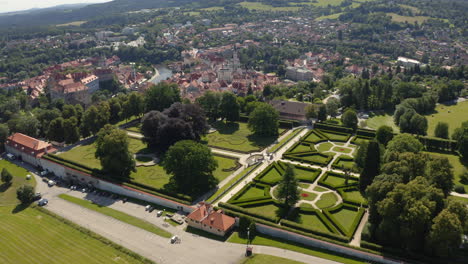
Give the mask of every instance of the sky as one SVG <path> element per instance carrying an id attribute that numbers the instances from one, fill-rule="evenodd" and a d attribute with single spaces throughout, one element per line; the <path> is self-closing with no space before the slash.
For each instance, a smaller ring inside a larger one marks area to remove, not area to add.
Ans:
<path id="1" fill-rule="evenodd" d="M 0 0 L 0 13 L 15 11 L 25 10 L 33 8 L 42 8 L 55 6 L 65 4 L 89 3 L 95 3 L 108 2 L 111 0 Z"/>

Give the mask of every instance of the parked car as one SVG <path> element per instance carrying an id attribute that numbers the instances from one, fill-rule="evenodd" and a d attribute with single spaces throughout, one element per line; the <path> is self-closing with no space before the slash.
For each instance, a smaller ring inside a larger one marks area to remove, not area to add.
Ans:
<path id="1" fill-rule="evenodd" d="M 176 236 L 171 237 L 171 241 L 170 239 L 171 244 L 177 243 L 181 241 L 179 240 L 178 236 L 174 235 Z"/>
<path id="2" fill-rule="evenodd" d="M 157 217 L 161 217 L 163 213 L 163 211 L 157 211 L 156 215 Z"/>
<path id="3" fill-rule="evenodd" d="M 39 200 L 43 197 L 42 196 L 39 192 L 37 194 L 36 192 L 33 196 L 32 200 L 35 201 Z"/>
<path id="4" fill-rule="evenodd" d="M 46 183 L 50 180 L 47 178 L 43 178 L 42 181 Z"/>
<path id="5" fill-rule="evenodd" d="M 43 198 L 39 200 L 38 203 L 39 206 L 44 206 L 48 204 L 48 200 L 44 198 Z"/>
<path id="6" fill-rule="evenodd" d="M 15 155 L 14 155 L 10 153 L 9 153 L 6 155 L 8 159 L 13 160 L 17 159 L 16 158 Z"/>
<path id="7" fill-rule="evenodd" d="M 128 200 L 127 196 L 126 198 L 125 196 L 122 200 L 123 203 L 126 203 Z"/>
<path id="8" fill-rule="evenodd" d="M 40 174 L 39 172 L 40 176 L 42 176 L 42 177 L 47 175 L 49 172 L 47 170 L 43 170 L 45 171 L 41 171 Z"/>
<path id="9" fill-rule="evenodd" d="M 149 211 L 152 207 L 151 205 L 147 205 L 145 208 L 145 211 Z"/>
<path id="10" fill-rule="evenodd" d="M 56 182 L 52 180 L 49 180 L 48 182 L 48 186 L 51 187 L 57 184 L 56 183 Z"/>
<path id="11" fill-rule="evenodd" d="M 154 210 L 156 209 L 153 207 L 152 206 L 149 210 L 150 213 Z"/>

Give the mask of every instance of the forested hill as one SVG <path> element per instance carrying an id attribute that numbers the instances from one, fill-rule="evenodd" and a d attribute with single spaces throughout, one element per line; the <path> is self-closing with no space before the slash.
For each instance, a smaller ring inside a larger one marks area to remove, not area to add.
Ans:
<path id="1" fill-rule="evenodd" d="M 184 6 L 197 7 L 206 7 L 213 6 L 217 4 L 225 4 L 240 1 L 232 0 L 113 0 L 115 1 L 104 3 L 88 5 L 84 7 L 67 7 L 52 9 L 46 9 L 34 10 L 27 13 L 11 14 L 6 14 L 0 15 L 0 27 L 42 25 L 57 24 L 66 23 L 74 21 L 86 20 L 100 16 L 106 16 L 118 13 L 122 13 L 144 9 L 149 9 L 169 7 L 180 7 Z"/>

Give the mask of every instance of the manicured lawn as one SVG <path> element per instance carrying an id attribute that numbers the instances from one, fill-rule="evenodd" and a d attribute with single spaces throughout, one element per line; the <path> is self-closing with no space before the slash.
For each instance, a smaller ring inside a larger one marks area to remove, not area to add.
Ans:
<path id="1" fill-rule="evenodd" d="M 265 11 L 297 11 L 301 8 L 299 7 L 292 7 L 294 6 L 286 7 L 275 7 L 261 3 L 257 2 L 249 2 L 245 1 L 247 2 L 241 2 L 239 3 L 241 6 L 250 10 Z"/>
<path id="2" fill-rule="evenodd" d="M 395 13 L 387 13 L 387 15 L 391 16 L 393 22 L 407 22 L 411 24 L 415 24 L 416 22 L 419 24 L 421 24 L 427 20 L 431 18 L 432 17 L 426 16 L 413 16 L 415 17 L 407 16 L 402 16 Z"/>
<path id="3" fill-rule="evenodd" d="M 309 192 L 304 191 L 300 191 L 300 198 L 301 200 L 312 201 L 317 197 L 317 194 Z"/>
<path id="4" fill-rule="evenodd" d="M 313 170 L 313 171 L 301 168 L 302 167 L 295 167 L 294 170 L 296 177 L 299 181 L 303 180 L 304 181 L 312 182 L 317 178 L 320 173 L 320 171 L 318 170 Z"/>
<path id="5" fill-rule="evenodd" d="M 247 123 L 239 122 L 216 122 L 211 125 L 218 130 L 213 133 L 207 135 L 204 139 L 210 146 L 226 148 L 235 151 L 253 152 L 257 151 L 274 143 L 277 137 L 262 137 L 254 135 L 247 127 Z M 283 129 L 279 129 L 279 134 L 285 130 Z"/>
<path id="6" fill-rule="evenodd" d="M 321 195 L 320 200 L 319 200 L 314 204 L 318 207 L 322 209 L 327 208 L 333 206 L 337 203 L 338 200 L 335 194 L 333 193 L 326 193 Z"/>
<path id="7" fill-rule="evenodd" d="M 395 124 L 393 120 L 393 116 L 386 114 L 382 115 L 377 115 L 373 117 L 368 119 L 366 122 L 367 122 L 367 126 L 372 129 L 377 129 L 381 126 L 386 125 L 392 127 L 394 132 L 399 132 L 399 127 Z"/>
<path id="8" fill-rule="evenodd" d="M 268 205 L 256 206 L 257 207 L 246 208 L 247 210 L 248 211 L 255 214 L 263 215 L 268 217 L 275 218 L 277 217 L 276 212 L 276 210 L 279 208 L 274 204 L 266 204 Z"/>
<path id="9" fill-rule="evenodd" d="M 70 263 L 85 264 L 118 263 L 126 264 L 131 263 L 143 263 L 136 259 L 98 240 L 51 216 L 33 208 L 28 208 L 16 213 L 10 213 L 14 207 L 8 206 L 0 206 L 0 245 L 1 249 L 0 258 L 0 263 L 13 263 L 17 264 L 36 263 L 49 263 L 53 264 Z"/>
<path id="10" fill-rule="evenodd" d="M 290 152 L 305 152 L 310 151 L 312 150 L 309 144 L 298 144 L 298 145 L 289 151 Z"/>
<path id="11" fill-rule="evenodd" d="M 353 144 L 360 145 L 366 142 L 369 142 L 369 139 L 362 138 L 357 136 L 356 135 L 353 139 Z"/>
<path id="12" fill-rule="evenodd" d="M 329 161 L 330 161 L 328 157 L 325 157 L 318 154 L 312 154 L 310 155 L 301 157 L 304 158 L 306 160 L 323 165 L 327 165 Z"/>
<path id="13" fill-rule="evenodd" d="M 273 256 L 261 254 L 255 254 L 251 256 L 246 258 L 238 264 L 270 264 L 274 263 L 277 264 L 306 264 L 304 263 L 291 260 L 284 258 Z"/>
<path id="14" fill-rule="evenodd" d="M 342 14 L 344 13 L 339 12 L 341 13 L 337 13 L 329 15 L 317 17 L 315 20 L 320 21 L 320 20 L 329 19 L 336 19 Z"/>
<path id="15" fill-rule="evenodd" d="M 13 178 L 10 186 L 0 182 L 0 206 L 15 205 L 19 202 L 16 197 L 16 189 L 25 184 L 28 184 L 32 186 L 36 186 L 35 178 L 32 176 L 30 180 L 26 180 L 26 176 L 28 173 L 28 171 L 6 160 L 0 160 L 0 173 L 5 168 L 11 173 Z"/>
<path id="16" fill-rule="evenodd" d="M 316 186 L 314 189 L 314 191 L 321 192 L 322 192 L 329 190 L 323 187 L 317 186 Z"/>
<path id="17" fill-rule="evenodd" d="M 352 264 L 365 263 L 364 261 L 360 261 L 356 259 L 345 257 L 338 254 L 334 253 L 324 250 L 307 246 L 297 243 L 290 242 L 263 235 L 257 235 L 252 239 L 251 243 L 255 245 L 262 245 L 275 247 L 283 249 L 290 250 L 322 258 L 342 263 Z M 238 233 L 234 232 L 228 240 L 228 242 L 242 244 L 246 245 L 247 239 L 239 237 Z"/>
<path id="18" fill-rule="evenodd" d="M 348 209 L 344 207 L 339 210 L 331 213 L 333 216 L 334 220 L 340 223 L 346 230 L 350 231 L 351 228 L 354 220 L 357 216 L 359 211 L 355 210 Z"/>
<path id="19" fill-rule="evenodd" d="M 348 140 L 350 136 L 349 134 L 345 135 L 336 134 L 334 133 L 321 131 L 322 133 L 323 134 L 328 137 L 330 141 L 346 141 Z"/>
<path id="20" fill-rule="evenodd" d="M 164 170 L 162 166 L 158 164 L 153 166 L 141 166 L 137 167 L 137 171 L 131 173 L 130 177 L 135 181 L 143 184 L 157 188 L 163 188 L 165 184 L 169 182 L 170 177 Z M 235 171 L 224 172 L 223 169 L 227 169 L 235 167 L 235 160 L 214 155 L 214 159 L 218 161 L 218 168 L 212 173 L 220 182 Z"/>
<path id="21" fill-rule="evenodd" d="M 320 144 L 319 144 L 317 148 L 318 151 L 322 153 L 330 150 L 333 146 L 333 144 L 329 142 L 325 142 Z"/>
<path id="22" fill-rule="evenodd" d="M 300 218 L 298 221 L 307 228 L 309 228 L 325 232 L 330 232 L 328 228 L 316 214 L 302 214 L 301 213 Z"/>
<path id="23" fill-rule="evenodd" d="M 298 183 L 298 186 L 302 188 L 307 189 L 310 185 L 311 184 L 305 183 Z"/>
<path id="24" fill-rule="evenodd" d="M 260 197 L 264 196 L 264 189 L 262 188 L 258 188 L 254 186 L 250 186 L 241 196 L 237 198 L 238 200 L 243 199 L 247 199 L 251 198 Z"/>
<path id="25" fill-rule="evenodd" d="M 366 202 L 366 200 L 357 189 L 355 190 L 348 190 L 344 192 L 345 197 L 342 198 L 344 198 L 359 202 L 364 203 Z"/>
<path id="26" fill-rule="evenodd" d="M 246 168 L 240 173 L 235 177 L 233 178 L 227 183 L 216 191 L 207 201 L 214 203 L 216 201 L 211 201 L 211 199 L 213 199 L 219 195 L 227 189 L 232 187 L 234 186 L 230 186 L 233 184 L 244 175 L 258 166 L 259 165 L 252 167 L 248 167 Z"/>
<path id="27" fill-rule="evenodd" d="M 271 167 L 268 171 L 261 179 L 267 182 L 269 182 L 274 183 L 279 181 L 282 179 L 282 175 L 275 167 Z"/>
<path id="28" fill-rule="evenodd" d="M 346 153 L 346 154 L 351 153 L 352 149 L 347 147 L 336 147 L 338 146 L 334 147 L 333 146 L 332 150 L 337 152 Z"/>
<path id="29" fill-rule="evenodd" d="M 292 138 L 293 138 L 301 132 L 302 132 L 304 128 L 300 128 L 302 129 L 297 129 L 292 132 L 287 136 L 284 138 L 269 150 L 270 152 L 274 152 L 276 151 L 282 146 Z"/>
<path id="30" fill-rule="evenodd" d="M 135 125 L 127 128 L 125 130 L 132 132 L 139 133 L 141 133 L 141 123 L 139 123 Z"/>
<path id="31" fill-rule="evenodd" d="M 64 194 L 60 194 L 59 197 L 67 201 L 81 206 L 86 208 L 114 218 L 118 220 L 137 227 L 143 229 L 147 231 L 163 237 L 170 238 L 172 234 L 146 221 L 127 214 L 114 209 L 99 205 L 94 203 L 90 201 L 84 200 Z"/>
<path id="32" fill-rule="evenodd" d="M 355 165 L 354 161 L 343 160 L 337 159 L 334 164 L 338 168 L 343 168 L 352 169 L 356 166 Z"/>
<path id="33" fill-rule="evenodd" d="M 434 131 L 436 126 L 438 122 L 445 122 L 449 124 L 449 135 L 451 136 L 453 132 L 456 128 L 460 127 L 462 122 L 468 121 L 468 101 L 464 101 L 455 105 L 451 105 L 449 106 L 441 104 L 436 105 L 435 113 L 430 115 L 425 115 L 428 120 L 428 128 L 427 132 L 429 136 L 434 136 Z"/>
<path id="34" fill-rule="evenodd" d="M 313 132 L 311 132 L 307 137 L 303 138 L 303 140 L 308 141 L 315 142 L 319 140 L 326 139 L 319 136 L 319 135 Z"/>
<path id="35" fill-rule="evenodd" d="M 341 186 L 345 184 L 345 178 L 336 176 L 332 174 L 329 174 L 326 179 L 325 182 L 325 183 L 329 184 L 334 187 Z M 356 180 L 352 178 L 351 177 L 348 181 L 349 184 L 356 182 Z"/>
<path id="36" fill-rule="evenodd" d="M 460 182 L 460 174 L 465 170 L 463 169 L 468 169 L 468 164 L 465 163 L 465 166 L 462 162 L 462 160 L 459 156 L 451 154 L 446 154 L 431 152 L 426 152 L 432 155 L 443 157 L 446 157 L 449 161 L 452 166 L 453 166 L 454 176 L 454 184 L 457 185 L 462 185 L 465 187 L 465 191 L 468 192 L 468 184 L 464 184 Z"/>
<path id="37" fill-rule="evenodd" d="M 224 7 L 220 6 L 212 6 L 214 7 L 204 8 L 199 9 L 199 10 L 206 11 L 215 11 L 224 10 Z"/>

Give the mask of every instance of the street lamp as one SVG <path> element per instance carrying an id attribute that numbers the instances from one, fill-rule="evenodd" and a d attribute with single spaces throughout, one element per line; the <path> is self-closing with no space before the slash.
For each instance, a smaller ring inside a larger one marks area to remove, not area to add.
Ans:
<path id="1" fill-rule="evenodd" d="M 250 239 L 250 227 L 248 227 L 247 230 L 248 239 L 247 242 L 247 246 L 248 246 Z"/>

